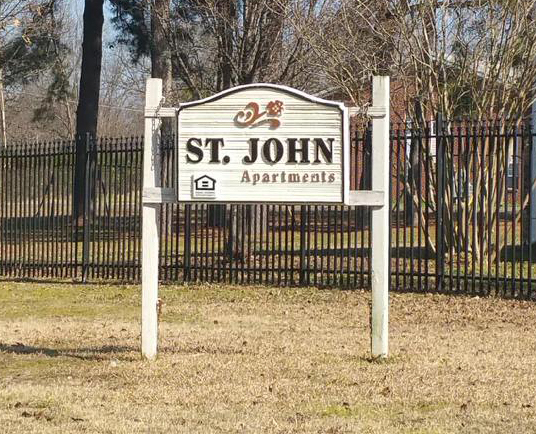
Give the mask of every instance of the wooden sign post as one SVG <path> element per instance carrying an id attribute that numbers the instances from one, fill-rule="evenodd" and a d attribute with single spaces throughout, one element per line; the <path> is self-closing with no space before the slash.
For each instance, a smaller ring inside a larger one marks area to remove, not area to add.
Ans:
<path id="1" fill-rule="evenodd" d="M 389 156 L 390 151 L 389 142 L 390 127 L 389 110 L 389 99 L 390 89 L 388 77 L 373 77 L 373 107 L 384 107 L 383 114 L 372 119 L 372 190 L 381 192 L 383 197 L 383 206 L 372 208 L 371 226 L 372 250 L 372 302 L 371 325 L 371 351 L 372 357 L 386 357 L 388 353 L 388 291 L 390 282 L 389 249 L 390 220 L 389 216 L 390 210 L 388 206 L 389 182 Z"/>
<path id="2" fill-rule="evenodd" d="M 350 161 L 349 109 L 341 103 L 323 100 L 288 87 L 266 84 L 254 84 L 233 88 L 203 100 L 182 104 L 177 108 L 162 108 L 162 80 L 150 78 L 147 82 L 145 120 L 142 244 L 142 357 L 153 360 L 157 354 L 158 326 L 158 263 L 159 251 L 158 218 L 160 204 L 168 202 L 254 203 L 279 203 L 363 206 L 372 206 L 372 290 L 371 349 L 373 357 L 386 357 L 388 349 L 389 224 L 388 194 L 389 188 L 389 77 L 373 77 L 373 106 L 366 113 L 373 118 L 372 143 L 372 191 L 349 191 Z M 177 119 L 176 171 L 175 188 L 162 188 L 159 176 L 161 169 L 159 147 L 161 118 Z"/>

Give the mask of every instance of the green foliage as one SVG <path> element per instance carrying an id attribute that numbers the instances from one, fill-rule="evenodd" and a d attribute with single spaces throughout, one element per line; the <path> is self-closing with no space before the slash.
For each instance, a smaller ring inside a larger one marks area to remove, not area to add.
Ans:
<path id="1" fill-rule="evenodd" d="M 6 86 L 28 83 L 37 79 L 43 71 L 47 69 L 55 62 L 58 52 L 65 49 L 60 42 L 61 25 L 55 14 L 58 7 L 55 0 L 41 0 L 43 1 L 29 3 L 23 8 L 19 10 L 17 15 L 7 17 L 3 26 L 3 41 L 0 47 L 0 62 L 3 68 L 3 73 Z"/>
<path id="2" fill-rule="evenodd" d="M 35 121 L 52 119 L 54 115 L 54 108 L 58 101 L 64 101 L 75 97 L 72 85 L 70 81 L 70 71 L 65 67 L 62 56 L 57 56 L 51 68 L 51 81 L 48 87 L 46 95 L 34 112 L 33 120 Z"/>
<path id="3" fill-rule="evenodd" d="M 133 62 L 138 62 L 142 57 L 150 55 L 150 47 L 151 31 L 148 2 L 141 0 L 109 0 L 115 12 L 112 22 L 120 32 L 118 42 L 128 47 L 132 58 Z"/>
<path id="4" fill-rule="evenodd" d="M 152 37 L 151 27 L 150 8 L 149 3 L 145 0 L 109 0 L 112 6 L 115 14 L 112 18 L 112 22 L 120 32 L 117 42 L 128 47 L 131 55 L 132 61 L 135 63 L 139 62 L 141 58 L 151 55 Z M 176 38 L 177 36 L 184 41 L 192 42 L 190 34 L 186 29 L 186 24 L 200 23 L 201 13 L 198 1 L 186 0 L 174 0 L 171 5 L 170 14 L 170 24 L 173 34 L 170 38 Z"/>

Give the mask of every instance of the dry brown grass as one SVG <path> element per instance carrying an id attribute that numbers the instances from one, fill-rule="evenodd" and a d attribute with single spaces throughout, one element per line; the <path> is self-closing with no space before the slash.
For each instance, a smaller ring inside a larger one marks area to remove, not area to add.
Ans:
<path id="1" fill-rule="evenodd" d="M 141 361 L 139 355 L 139 287 L 59 285 L 0 283 L 0 432 L 13 433 L 162 433 L 166 432 L 201 433 L 536 433 L 536 305 L 527 302 L 404 294 L 391 295 L 391 358 L 382 362 L 369 361 L 369 293 L 334 290 L 202 286 L 198 287 L 163 287 L 161 293 L 165 303 L 161 326 L 160 357 L 154 364 Z"/>

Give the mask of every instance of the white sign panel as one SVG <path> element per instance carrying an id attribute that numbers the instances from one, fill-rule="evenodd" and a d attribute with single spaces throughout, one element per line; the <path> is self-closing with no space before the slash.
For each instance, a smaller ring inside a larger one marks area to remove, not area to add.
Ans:
<path id="1" fill-rule="evenodd" d="M 176 189 L 179 201 L 238 202 L 343 203 L 348 196 L 349 182 L 349 130 L 348 113 L 343 104 L 319 99 L 287 87 L 264 84 L 255 84 L 233 88 L 206 99 L 181 105 L 178 112 L 177 175 Z"/>

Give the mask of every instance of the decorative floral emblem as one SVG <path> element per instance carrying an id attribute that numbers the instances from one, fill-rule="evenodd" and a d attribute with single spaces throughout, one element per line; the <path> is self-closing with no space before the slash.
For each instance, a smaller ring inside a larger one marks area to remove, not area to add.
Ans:
<path id="1" fill-rule="evenodd" d="M 267 104 L 266 108 L 269 115 L 278 116 L 280 116 L 283 110 L 283 105 L 284 105 L 282 101 L 277 100 L 275 101 L 271 101 Z"/>
<path id="2" fill-rule="evenodd" d="M 277 129 L 281 124 L 280 120 L 276 118 L 282 115 L 284 108 L 284 102 L 277 100 L 268 102 L 264 111 L 260 113 L 259 104 L 255 102 L 248 103 L 244 109 L 239 111 L 234 117 L 234 121 L 236 125 L 242 128 L 248 127 L 253 128 L 265 124 L 269 124 L 270 129 Z"/>

